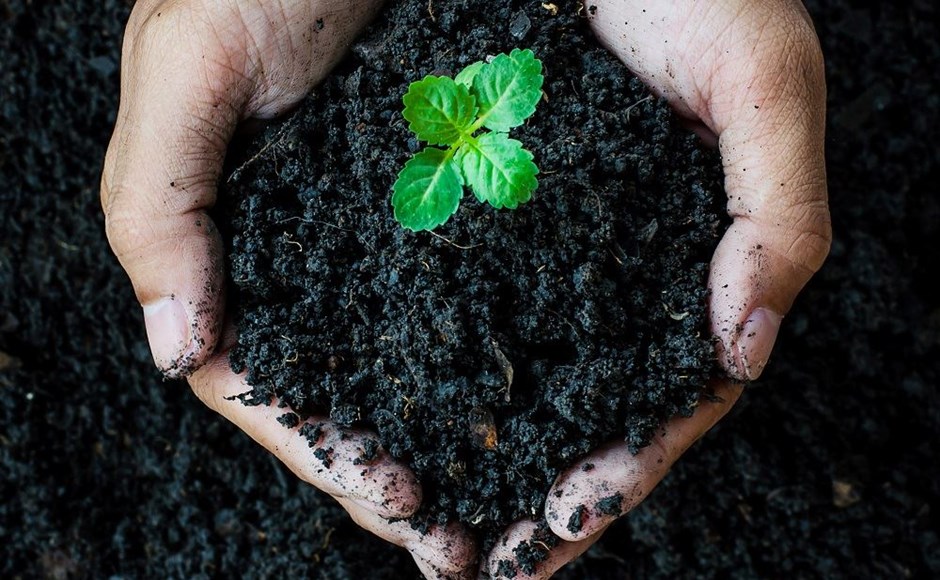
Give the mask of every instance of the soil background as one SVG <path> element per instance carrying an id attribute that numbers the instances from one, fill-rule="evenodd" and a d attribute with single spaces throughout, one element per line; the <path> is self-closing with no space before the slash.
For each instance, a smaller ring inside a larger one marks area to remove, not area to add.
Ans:
<path id="1" fill-rule="evenodd" d="M 117 108 L 119 38 L 131 4 L 113 1 L 40 2 L 0 0 L 0 498 L 0 577 L 262 577 L 300 573 L 315 578 L 406 578 L 415 576 L 408 555 L 357 530 L 331 500 L 297 482 L 261 449 L 198 403 L 183 384 L 162 382 L 149 363 L 141 316 L 126 278 L 107 248 L 96 192 L 100 166 Z M 872 8 L 859 1 L 808 2 L 826 53 L 829 84 L 828 164 L 835 239 L 830 260 L 793 307 L 766 374 L 729 417 L 683 459 L 657 491 L 561 578 L 773 577 L 782 576 L 866 578 L 935 577 L 940 573 L 940 481 L 936 445 L 940 436 L 940 285 L 932 281 L 940 263 L 940 157 L 934 136 L 940 123 L 938 8 L 930 0 L 899 2 Z"/>

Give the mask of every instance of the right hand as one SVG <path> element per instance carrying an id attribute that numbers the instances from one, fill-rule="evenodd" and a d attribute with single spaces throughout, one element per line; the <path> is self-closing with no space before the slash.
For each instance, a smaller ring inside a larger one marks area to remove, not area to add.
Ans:
<path id="1" fill-rule="evenodd" d="M 545 519 L 561 541 L 532 574 L 516 574 L 516 579 L 543 580 L 587 549 L 617 517 L 624 515 L 646 498 L 681 455 L 729 411 L 743 391 L 740 382 L 756 380 L 766 365 L 782 319 L 799 292 L 826 259 L 831 239 L 824 153 L 826 94 L 823 59 L 812 23 L 800 0 L 658 0 L 593 0 L 586 18 L 601 42 L 658 95 L 666 97 L 679 115 L 686 117 L 706 140 L 718 146 L 723 162 L 728 215 L 733 219 L 711 260 L 709 311 L 719 362 L 732 380 L 719 380 L 714 387 L 714 399 L 703 400 L 691 417 L 669 420 L 647 446 L 634 455 L 622 440 L 613 441 L 583 458 L 560 475 L 546 497 Z M 534 524 L 524 521 L 511 526 L 487 560 L 492 570 L 503 560 L 514 561 L 513 548 L 533 535 Z M 616 499 L 616 504 L 597 509 L 599 501 Z M 578 517 L 576 529 L 568 529 L 572 517 Z"/>
<path id="2" fill-rule="evenodd" d="M 287 411 L 275 405 L 246 406 L 235 397 L 251 388 L 229 368 L 227 349 L 219 346 L 225 310 L 223 251 L 218 231 L 206 211 L 214 204 L 227 146 L 239 122 L 249 118 L 273 118 L 297 104 L 336 64 L 351 40 L 378 10 L 381 0 L 257 0 L 234 2 L 219 0 L 140 0 L 133 9 L 123 44 L 120 110 L 104 166 L 100 195 L 110 244 L 132 282 L 143 311 L 154 361 L 167 377 L 186 378 L 199 398 L 272 452 L 302 479 L 333 496 L 360 525 L 388 541 L 407 548 L 424 574 L 433 578 L 461 578 L 475 575 L 476 547 L 465 531 L 456 526 L 434 527 L 427 536 L 414 531 L 407 521 L 390 522 L 387 518 L 408 518 L 421 503 L 421 489 L 414 475 L 383 452 L 366 465 L 355 465 L 371 434 L 351 430 L 344 435 L 326 419 L 308 419 L 321 426 L 322 436 L 311 444 L 294 429 L 287 429 L 275 420 Z M 313 455 L 317 449 L 332 450 L 329 468 Z"/>

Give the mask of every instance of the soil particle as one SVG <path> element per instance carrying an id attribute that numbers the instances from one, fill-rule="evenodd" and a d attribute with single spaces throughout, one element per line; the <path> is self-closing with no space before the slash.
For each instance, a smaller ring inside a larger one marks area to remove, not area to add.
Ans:
<path id="1" fill-rule="evenodd" d="M 333 460 L 333 456 L 334 448 L 331 447 L 327 448 L 319 448 L 314 451 L 314 456 L 319 460 L 327 470 L 332 466 Z"/>
<path id="2" fill-rule="evenodd" d="M 280 424 L 287 428 L 293 428 L 300 424 L 300 420 L 299 416 L 294 413 L 288 412 L 278 417 L 277 419 Z"/>
<path id="3" fill-rule="evenodd" d="M 622 512 L 622 508 L 624 499 L 622 494 L 618 493 L 600 500 L 594 505 L 594 511 L 598 514 L 618 517 Z"/>
<path id="4" fill-rule="evenodd" d="M 583 521 L 586 510 L 585 505 L 578 505 L 572 512 L 570 516 L 566 527 L 569 532 L 574 533 L 580 532 L 583 526 Z"/>
<path id="5" fill-rule="evenodd" d="M 377 440 L 369 438 L 365 440 L 363 449 L 358 457 L 352 461 L 354 465 L 367 465 L 377 459 L 381 450 L 380 444 Z"/>

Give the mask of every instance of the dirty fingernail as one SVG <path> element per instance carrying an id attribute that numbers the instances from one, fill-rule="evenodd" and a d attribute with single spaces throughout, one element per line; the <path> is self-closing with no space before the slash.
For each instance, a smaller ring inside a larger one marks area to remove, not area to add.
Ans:
<path id="1" fill-rule="evenodd" d="M 759 307 L 752 312 L 743 325 L 736 342 L 739 363 L 742 368 L 747 379 L 752 381 L 759 378 L 768 360 L 779 331 L 782 316 L 767 308 Z"/>
<path id="2" fill-rule="evenodd" d="M 154 361 L 157 367 L 169 377 L 179 377 L 185 369 L 184 361 L 189 357 L 188 352 L 192 344 L 191 326 L 183 305 L 180 300 L 171 296 L 143 306 L 144 316 L 148 339 Z"/>

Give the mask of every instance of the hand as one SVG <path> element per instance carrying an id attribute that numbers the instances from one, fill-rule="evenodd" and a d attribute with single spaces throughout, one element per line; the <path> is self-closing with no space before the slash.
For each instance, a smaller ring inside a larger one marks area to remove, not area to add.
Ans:
<path id="1" fill-rule="evenodd" d="M 700 135 L 719 146 L 724 166 L 728 213 L 734 219 L 711 260 L 709 315 L 720 362 L 731 377 L 743 381 L 757 380 L 767 362 L 781 322 L 799 291 L 822 265 L 831 241 L 824 158 L 825 84 L 822 56 L 811 21 L 799 0 L 717 0 L 713 2 L 617 0 L 591 0 L 588 18 L 600 41 L 658 94 L 667 98 L 680 115 L 690 120 Z M 717 401 L 703 401 L 692 418 L 672 420 L 652 443 L 634 456 L 621 441 L 607 445 L 560 475 L 549 494 L 544 515 L 561 542 L 534 572 L 520 571 L 516 578 L 545 578 L 587 549 L 619 515 L 626 513 L 647 496 L 681 454 L 719 420 L 741 395 L 742 386 L 726 381 L 716 386 Z M 500 561 L 514 561 L 513 548 L 531 537 L 534 524 L 523 521 L 512 526 L 484 565 L 495 575 Z M 580 511 L 580 526 L 568 526 L 576 510 Z M 581 471 L 584 463 L 595 464 L 589 472 Z"/>
<path id="2" fill-rule="evenodd" d="M 463 577 L 475 562 L 475 547 L 459 527 L 436 528 L 423 537 L 404 521 L 390 522 L 385 518 L 408 518 L 421 503 L 421 489 L 409 469 L 395 464 L 383 451 L 363 465 L 360 457 L 373 435 L 360 432 L 342 433 L 328 421 L 314 418 L 307 422 L 320 426 L 320 437 L 310 442 L 298 433 L 300 426 L 288 430 L 276 420 L 288 411 L 272 405 L 245 406 L 235 397 L 251 389 L 229 369 L 225 348 L 219 348 L 225 308 L 222 243 L 207 210 L 213 205 L 227 145 L 240 121 L 250 118 L 272 118 L 293 106 L 338 62 L 350 40 L 378 9 L 381 1 L 297 0 L 231 2 L 219 0 L 140 0 L 135 6 L 124 38 L 120 111 L 104 165 L 101 194 L 109 241 L 132 283 L 143 310 L 154 362 L 169 377 L 187 377 L 197 396 L 272 452 L 302 479 L 335 497 L 358 523 L 384 539 L 409 549 L 422 571 L 430 577 Z"/>

